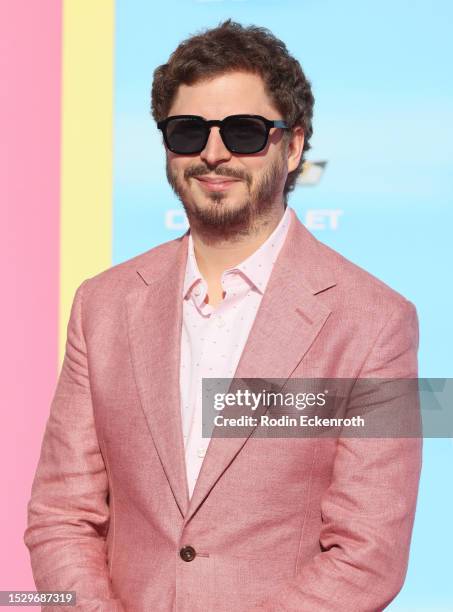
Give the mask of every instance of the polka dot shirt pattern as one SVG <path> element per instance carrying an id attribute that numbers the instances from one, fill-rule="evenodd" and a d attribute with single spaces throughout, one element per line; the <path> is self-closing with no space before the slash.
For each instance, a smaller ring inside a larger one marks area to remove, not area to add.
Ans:
<path id="1" fill-rule="evenodd" d="M 250 256 L 238 265 L 223 272 L 221 282 L 225 297 L 215 308 L 206 301 L 208 287 L 198 268 L 195 257 L 192 236 L 189 232 L 188 253 L 183 292 L 183 317 L 181 341 L 180 378 L 181 409 L 188 485 L 191 497 L 209 444 L 209 438 L 202 438 L 202 378 L 232 378 L 235 372 L 262 299 L 276 259 L 285 240 L 291 219 L 290 210 L 288 206 L 278 225 L 264 243 Z"/>

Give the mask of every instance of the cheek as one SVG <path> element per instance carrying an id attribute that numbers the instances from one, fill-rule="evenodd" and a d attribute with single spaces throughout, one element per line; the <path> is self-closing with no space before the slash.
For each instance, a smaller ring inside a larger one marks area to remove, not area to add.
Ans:
<path id="1" fill-rule="evenodd" d="M 183 180 L 185 165 L 181 159 L 173 156 L 167 156 L 167 167 L 172 176 L 179 180 Z"/>
<path id="2" fill-rule="evenodd" d="M 259 153 L 244 160 L 244 165 L 247 171 L 254 177 L 261 177 L 276 167 L 280 167 L 284 161 L 284 152 L 282 149 L 271 144 L 264 155 Z"/>
<path id="3" fill-rule="evenodd" d="M 250 177 L 251 181 L 251 186 L 253 186 L 260 181 L 260 178 L 265 170 L 266 165 L 260 157 L 247 159 L 242 165 L 242 170 Z"/>
<path id="4" fill-rule="evenodd" d="M 261 158 L 252 161 L 254 162 L 248 165 L 247 170 L 252 178 L 252 186 L 255 186 L 260 183 L 267 174 L 271 171 L 272 167 L 276 164 L 277 160 L 272 155 L 272 158 L 266 157 L 266 159 Z"/>

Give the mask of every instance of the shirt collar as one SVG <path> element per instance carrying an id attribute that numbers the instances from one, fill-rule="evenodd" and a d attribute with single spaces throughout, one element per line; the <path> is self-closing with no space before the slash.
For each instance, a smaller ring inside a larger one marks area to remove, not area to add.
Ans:
<path id="1" fill-rule="evenodd" d="M 286 237 L 291 220 L 291 208 L 287 206 L 284 213 L 277 226 L 263 244 L 247 258 L 239 264 L 224 271 L 222 277 L 227 273 L 232 272 L 238 272 L 244 276 L 260 293 L 264 293 L 275 262 Z M 188 253 L 185 277 L 183 288 L 183 298 L 185 298 L 190 291 L 197 284 L 204 280 L 198 268 L 195 256 L 192 235 L 189 230 L 188 249 Z M 200 295 L 200 300 L 204 297 Z"/>

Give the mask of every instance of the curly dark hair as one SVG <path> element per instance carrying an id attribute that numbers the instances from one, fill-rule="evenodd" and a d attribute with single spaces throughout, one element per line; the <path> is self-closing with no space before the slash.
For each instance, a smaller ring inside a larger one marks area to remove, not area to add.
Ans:
<path id="1" fill-rule="evenodd" d="M 154 72 L 151 95 L 151 113 L 156 122 L 166 118 L 180 84 L 190 85 L 210 77 L 238 70 L 249 72 L 260 75 L 265 84 L 266 91 L 290 127 L 301 126 L 304 131 L 304 146 L 299 166 L 288 175 L 284 190 L 285 203 L 289 192 L 293 190 L 304 160 L 304 153 L 310 149 L 309 141 L 312 135 L 312 122 L 314 99 L 310 83 L 305 76 L 300 64 L 288 51 L 286 45 L 265 28 L 254 26 L 246 27 L 229 19 L 217 27 L 208 29 L 181 42 L 165 64 L 158 66 Z M 285 132 L 290 138 L 291 132 Z"/>

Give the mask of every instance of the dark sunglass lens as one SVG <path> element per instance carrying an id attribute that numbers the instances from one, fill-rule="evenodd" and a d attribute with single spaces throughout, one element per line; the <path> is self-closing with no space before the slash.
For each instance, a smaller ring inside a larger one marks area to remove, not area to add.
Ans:
<path id="1" fill-rule="evenodd" d="M 170 149 L 176 153 L 181 154 L 189 154 L 201 151 L 204 145 L 206 138 L 206 127 L 202 121 L 195 119 L 182 118 L 178 119 L 173 119 L 168 122 L 166 130 L 166 136 L 168 143 Z"/>
<path id="2" fill-rule="evenodd" d="M 238 117 L 230 119 L 226 122 L 223 131 L 225 143 L 232 152 L 243 153 L 254 153 L 264 148 L 267 138 L 267 132 L 265 124 L 259 119 L 255 118 Z"/>

